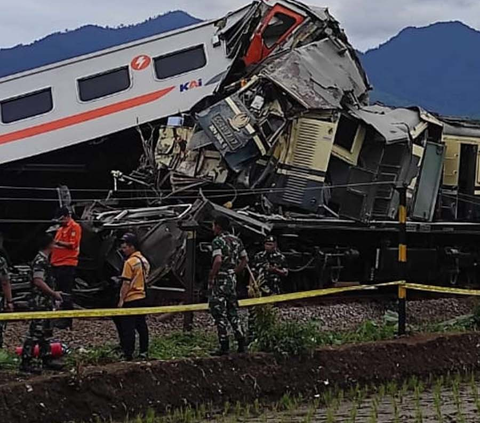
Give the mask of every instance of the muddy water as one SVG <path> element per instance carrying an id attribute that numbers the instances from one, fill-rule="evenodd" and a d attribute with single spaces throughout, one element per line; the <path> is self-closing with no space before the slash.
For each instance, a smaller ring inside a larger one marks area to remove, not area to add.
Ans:
<path id="1" fill-rule="evenodd" d="M 340 402 L 336 401 L 328 408 L 321 407 L 316 408 L 314 403 L 284 412 L 268 412 L 258 417 L 252 418 L 240 418 L 236 421 L 252 423 L 279 422 L 320 423 L 324 422 L 329 423 L 337 422 L 348 423 L 376 423 L 417 422 L 429 423 L 438 422 L 452 422 L 461 423 L 480 422 L 480 401 L 476 392 L 480 391 L 478 381 L 475 387 L 470 384 L 462 384 L 456 389 L 448 389 L 426 390 L 422 392 L 409 392 L 393 395 L 385 394 L 382 398 L 378 395 L 361 400 L 356 403 L 349 401 Z"/>

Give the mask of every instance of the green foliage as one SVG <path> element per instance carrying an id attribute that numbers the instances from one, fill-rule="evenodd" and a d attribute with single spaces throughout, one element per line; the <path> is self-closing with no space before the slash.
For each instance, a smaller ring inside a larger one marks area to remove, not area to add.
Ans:
<path id="1" fill-rule="evenodd" d="M 319 343 L 319 335 L 318 328 L 313 323 L 305 324 L 301 324 L 294 322 L 281 322 L 274 326 L 271 331 L 265 333 L 264 336 L 259 338 L 258 344 L 260 351 L 270 352 L 282 356 L 290 356 L 301 355 L 312 351 Z"/>
<path id="2" fill-rule="evenodd" d="M 343 332 L 321 332 L 318 336 L 319 345 L 340 345 L 352 343 L 369 342 L 385 340 L 394 338 L 396 334 L 396 326 L 392 324 L 378 324 L 375 322 L 367 320 L 362 323 L 355 331 Z"/>
<path id="3" fill-rule="evenodd" d="M 118 361 L 121 359 L 120 354 L 116 352 L 113 346 L 106 345 L 92 348 L 87 350 L 83 350 L 77 351 L 72 354 L 67 356 L 65 360 L 67 367 L 75 367 L 80 364 L 87 365 L 95 365 L 93 366 L 101 365 Z"/>
<path id="4" fill-rule="evenodd" d="M 0 369 L 11 369 L 16 367 L 18 359 L 16 357 L 5 350 L 0 349 Z"/>
<path id="5" fill-rule="evenodd" d="M 261 351 L 275 354 L 277 356 L 283 357 L 300 355 L 311 352 L 315 347 L 319 345 L 319 337 L 320 333 L 318 327 L 313 322 L 307 323 L 301 323 L 293 321 L 286 322 L 280 321 L 277 309 L 268 306 L 259 308 L 256 311 L 255 332 L 256 338 L 251 346 L 251 350 Z"/>
<path id="6" fill-rule="evenodd" d="M 322 331 L 316 322 L 299 323 L 294 321 L 284 322 L 280 321 L 277 309 L 270 306 L 264 306 L 256 310 L 255 334 L 256 338 L 251 346 L 251 350 L 273 353 L 278 356 L 290 356 L 301 355 L 313 351 L 316 347 L 324 345 L 341 345 L 351 343 L 380 341 L 394 338 L 397 330 L 395 320 L 391 318 L 387 319 L 382 323 L 378 323 L 371 321 L 365 321 L 354 331 L 343 332 L 339 331 Z"/>
<path id="7" fill-rule="evenodd" d="M 206 357 L 216 346 L 216 337 L 212 334 L 206 334 L 205 332 L 197 331 L 190 332 L 192 333 L 177 332 L 161 337 L 156 338 L 151 342 L 149 354 L 151 358 L 165 360 L 196 357 Z"/>
<path id="8" fill-rule="evenodd" d="M 149 354 L 151 359 L 157 359 L 166 360 L 207 356 L 216 347 L 216 337 L 212 334 L 208 334 L 199 331 L 190 333 L 174 332 L 163 337 L 156 338 L 151 341 Z M 109 363 L 116 362 L 121 360 L 121 352 L 111 345 L 106 345 L 84 350 L 79 350 L 70 355 L 66 359 L 66 363 L 68 367 L 74 368 L 80 365 L 101 365 Z M 2 352 L 0 349 L 0 366 L 2 366 Z"/>

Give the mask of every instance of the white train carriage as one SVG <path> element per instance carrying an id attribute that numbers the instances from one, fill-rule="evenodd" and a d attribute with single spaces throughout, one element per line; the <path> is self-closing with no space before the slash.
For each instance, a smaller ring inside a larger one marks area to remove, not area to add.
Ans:
<path id="1" fill-rule="evenodd" d="M 0 79 L 0 164 L 6 163 L 63 148 L 101 137 L 173 114 L 189 110 L 196 102 L 213 93 L 233 61 L 227 56 L 225 43 L 219 39 L 217 21 L 212 21 L 145 39 Z M 228 15 L 228 24 L 240 20 L 251 8 L 247 7 Z"/>

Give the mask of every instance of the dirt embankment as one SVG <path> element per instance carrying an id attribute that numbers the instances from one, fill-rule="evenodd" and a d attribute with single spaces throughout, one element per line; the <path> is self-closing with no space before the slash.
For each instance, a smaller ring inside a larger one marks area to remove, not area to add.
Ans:
<path id="1" fill-rule="evenodd" d="M 220 405 L 227 401 L 277 400 L 286 392 L 314 395 L 335 384 L 346 386 L 359 382 L 363 384 L 405 378 L 411 375 L 426 376 L 433 374 L 480 369 L 480 333 L 412 338 L 386 342 L 320 349 L 308 358 L 298 358 L 279 361 L 268 355 L 235 355 L 219 358 L 129 364 L 125 363 L 80 370 L 77 375 L 65 374 L 6 383 L 0 386 L 0 411 L 1 421 L 12 423 L 87 421 L 97 416 L 120 420 L 151 408 L 161 411 L 168 407 L 181 407 L 186 405 L 212 402 Z"/>

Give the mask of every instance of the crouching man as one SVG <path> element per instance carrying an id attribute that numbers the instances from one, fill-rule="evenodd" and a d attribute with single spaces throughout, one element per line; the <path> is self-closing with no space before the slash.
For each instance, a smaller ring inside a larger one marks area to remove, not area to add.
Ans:
<path id="1" fill-rule="evenodd" d="M 29 306 L 32 311 L 52 311 L 55 300 L 61 302 L 63 297 L 60 292 L 53 291 L 53 281 L 51 277 L 50 260 L 50 255 L 54 246 L 54 241 L 50 236 L 46 235 L 41 239 L 39 251 L 34 260 L 32 266 L 33 274 Z M 32 373 L 40 373 L 41 369 L 33 365 L 35 345 L 39 346 L 39 358 L 43 362 L 43 367 L 53 370 L 61 370 L 63 366 L 60 362 L 56 361 L 50 357 L 50 344 L 48 339 L 51 334 L 51 321 L 47 319 L 31 320 L 23 347 L 20 368 L 21 371 Z"/>

